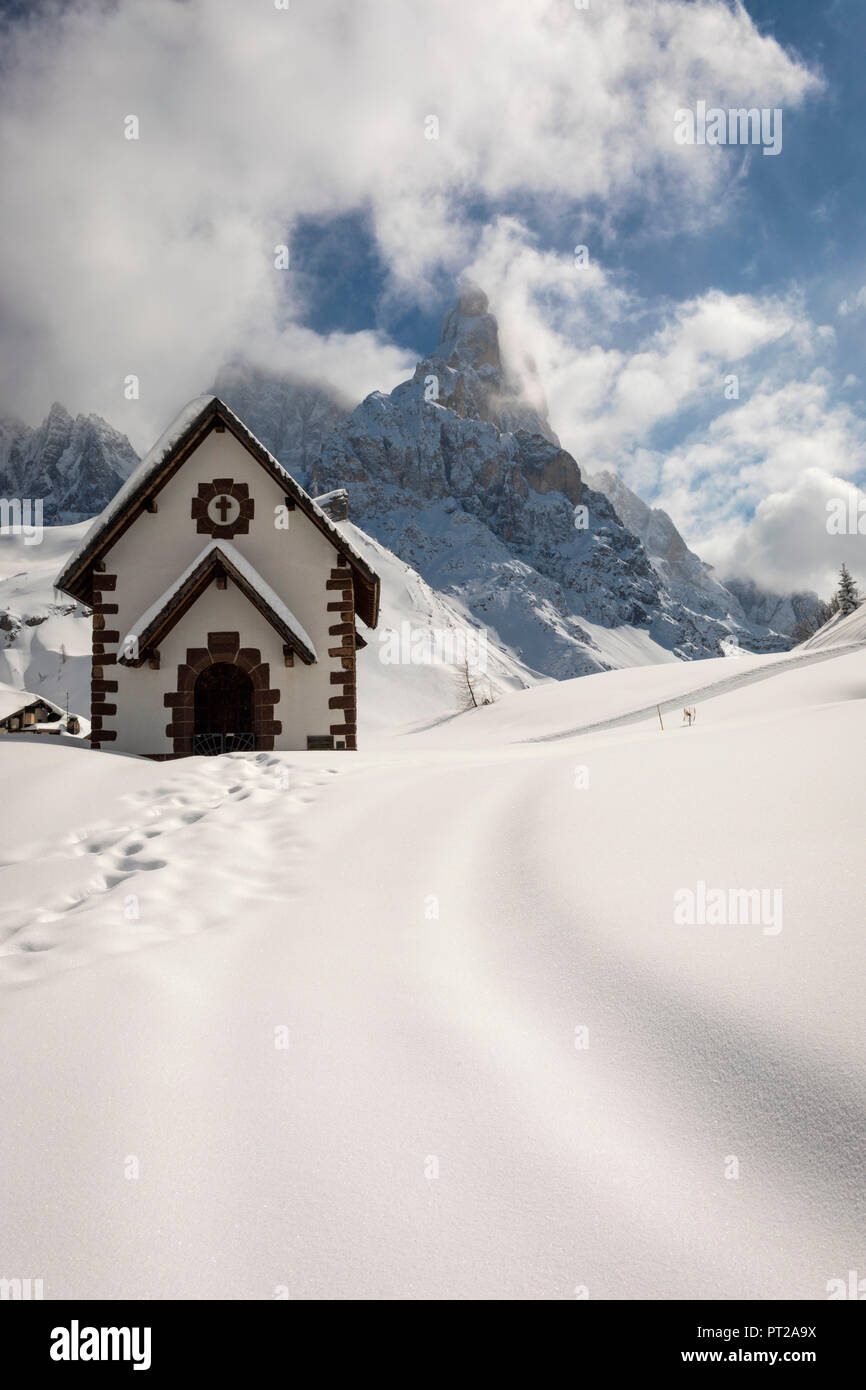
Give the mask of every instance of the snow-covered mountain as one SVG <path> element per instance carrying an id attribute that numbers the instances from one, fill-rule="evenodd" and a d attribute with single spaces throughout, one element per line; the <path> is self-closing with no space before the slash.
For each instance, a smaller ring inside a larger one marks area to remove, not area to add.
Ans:
<path id="1" fill-rule="evenodd" d="M 713 568 L 689 549 L 671 518 L 664 510 L 649 506 L 612 472 L 604 471 L 587 478 L 588 484 L 608 497 L 622 521 L 643 543 L 653 564 L 670 592 L 688 607 L 703 610 L 716 616 L 732 614 L 739 624 L 758 632 L 764 631 L 788 635 L 801 618 L 814 619 L 821 605 L 818 595 L 808 591 L 781 595 L 762 589 L 752 580 L 726 579 L 723 585 L 714 575 Z"/>
<path id="2" fill-rule="evenodd" d="M 576 460 L 561 447 L 548 419 L 543 392 L 530 363 L 521 363 L 519 374 L 503 359 L 496 320 L 481 289 L 468 285 L 445 317 L 437 348 L 391 393 L 374 392 L 354 408 L 332 388 L 235 361 L 224 366 L 213 386 L 295 477 L 315 495 L 347 488 L 350 518 L 470 621 L 489 630 L 491 642 L 520 667 L 560 679 L 631 664 L 717 655 L 732 634 L 741 648 L 782 652 L 796 619 L 814 609 L 815 595 L 768 595 L 749 582 L 722 584 L 685 542 L 667 513 L 647 506 L 612 473 L 582 476 Z M 74 522 L 101 510 L 138 460 L 128 440 L 96 416 L 72 416 L 57 404 L 40 427 L 31 430 L 13 418 L 0 416 L 0 488 L 8 497 L 45 498 L 45 522 Z M 7 612 L 7 623 L 39 615 Z"/>
<path id="3" fill-rule="evenodd" d="M 295 397 L 309 403 L 308 388 L 259 373 L 253 383 L 225 372 L 218 383 L 222 396 L 314 494 L 347 487 L 352 517 L 361 527 L 410 564 L 437 590 L 457 600 L 506 647 L 533 669 L 561 679 L 639 660 L 713 656 L 732 633 L 742 647 L 762 651 L 786 650 L 790 626 L 775 626 L 747 612 L 737 595 L 713 578 L 708 566 L 690 552 L 668 517 L 647 507 L 616 480 L 583 478 L 576 460 L 561 447 L 548 419 L 540 386 L 521 387 L 501 353 L 497 322 L 481 289 L 468 285 L 445 318 L 437 348 L 390 395 L 375 391 L 324 435 L 318 450 Z M 337 403 L 320 390 L 315 395 L 315 423 L 339 413 Z"/>
<path id="4" fill-rule="evenodd" d="M 11 416 L 0 417 L 0 495 L 6 498 L 43 500 L 43 520 L 48 524 L 71 523 L 91 517 L 102 510 L 138 462 L 138 456 L 127 438 L 98 416 L 80 414 L 73 419 L 63 405 L 55 403 L 42 423 L 34 429 Z"/>
<path id="5" fill-rule="evenodd" d="M 240 361 L 234 361 L 221 368 L 211 392 L 224 400 L 254 432 L 297 481 L 304 482 L 330 434 L 351 412 L 354 403 L 327 385 L 289 377 Z"/>
<path id="6" fill-rule="evenodd" d="M 720 596 L 726 592 L 716 580 L 709 578 L 713 569 L 689 549 L 669 515 L 662 509 L 651 507 L 629 489 L 617 475 L 607 470 L 586 478 L 587 484 L 608 497 L 622 521 L 642 542 L 651 558 L 669 581 L 700 587 L 707 581 L 706 591 L 711 594 L 714 589 L 719 591 Z"/>
<path id="7" fill-rule="evenodd" d="M 751 579 L 727 579 L 726 586 L 739 600 L 748 622 L 758 625 L 766 625 L 778 631 L 790 633 L 802 618 L 813 623 L 819 610 L 823 607 L 822 601 L 814 592 L 806 591 L 783 595 L 762 589 Z"/>

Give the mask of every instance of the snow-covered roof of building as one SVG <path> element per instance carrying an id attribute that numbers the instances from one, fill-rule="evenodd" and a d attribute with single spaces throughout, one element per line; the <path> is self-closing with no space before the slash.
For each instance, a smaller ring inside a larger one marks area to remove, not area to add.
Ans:
<path id="1" fill-rule="evenodd" d="M 102 551 L 132 522 L 147 500 L 182 465 L 187 447 L 196 445 L 219 421 L 223 422 L 312 520 L 349 562 L 358 581 L 358 610 L 368 625 L 375 626 L 378 619 L 379 577 L 336 524 L 223 401 L 212 395 L 203 395 L 190 402 L 163 433 L 88 530 L 56 581 L 56 587 L 85 603 L 92 602 L 92 567 Z"/>
<path id="2" fill-rule="evenodd" d="M 313 499 L 316 505 L 322 506 L 336 499 L 348 498 L 348 492 L 346 488 L 337 488 L 320 495 Z"/>
<path id="3" fill-rule="evenodd" d="M 312 640 L 293 612 L 263 578 L 246 557 L 226 540 L 210 541 L 196 558 L 148 608 L 132 626 L 122 645 L 127 648 L 132 638 L 136 640 L 135 655 L 121 655 L 120 664 L 141 665 L 146 656 L 182 617 L 218 573 L 226 573 L 307 665 L 317 661 L 317 653 Z"/>
<path id="4" fill-rule="evenodd" d="M 66 713 L 57 705 L 46 697 L 13 687 L 0 682 L 0 721 L 36 703 L 41 703 L 50 708 L 56 710 L 61 716 Z"/>
<path id="5" fill-rule="evenodd" d="M 185 406 L 159 438 L 99 515 L 95 518 L 76 550 L 70 558 L 60 578 L 76 567 L 77 563 L 124 512 L 142 486 L 168 457 L 189 430 L 194 427 L 213 397 L 204 395 L 194 399 Z"/>

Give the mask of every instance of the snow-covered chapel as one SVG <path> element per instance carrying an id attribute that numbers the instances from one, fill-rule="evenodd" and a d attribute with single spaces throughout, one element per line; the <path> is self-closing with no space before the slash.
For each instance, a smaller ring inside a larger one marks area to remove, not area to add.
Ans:
<path id="1" fill-rule="evenodd" d="M 166 431 L 92 526 L 56 581 L 57 587 L 92 609 L 92 744 L 158 759 L 245 749 L 357 748 L 356 651 L 364 642 L 355 620 L 372 629 L 378 621 L 379 578 L 336 525 L 220 399 L 210 395 L 191 402 Z"/>

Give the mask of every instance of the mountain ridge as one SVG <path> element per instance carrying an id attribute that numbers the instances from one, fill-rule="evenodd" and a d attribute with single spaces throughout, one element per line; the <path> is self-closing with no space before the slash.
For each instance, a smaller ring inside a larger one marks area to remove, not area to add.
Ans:
<path id="1" fill-rule="evenodd" d="M 62 404 L 55 402 L 40 425 L 32 428 L 8 413 L 0 417 L 0 494 L 7 498 L 42 499 L 44 522 L 48 524 L 73 524 L 93 516 L 105 507 L 139 461 L 138 456 L 127 438 L 101 417 L 94 414 L 72 416 Z"/>
<path id="2" fill-rule="evenodd" d="M 817 595 L 771 595 L 747 579 L 723 584 L 688 546 L 668 514 L 641 501 L 614 472 L 583 473 L 550 426 L 540 382 L 533 380 L 531 400 L 520 376 L 503 360 L 498 325 L 482 289 L 467 282 L 443 322 L 438 344 L 392 392 L 374 391 L 356 405 L 331 387 L 235 359 L 221 368 L 213 388 L 312 495 L 347 489 L 351 519 L 460 607 L 530 668 L 558 679 L 608 669 L 612 658 L 601 630 L 636 632 L 647 657 L 695 659 L 738 645 L 757 651 L 786 651 L 794 622 L 817 605 Z M 76 416 L 56 404 L 35 431 L 9 415 L 0 416 L 0 485 L 11 495 L 47 494 L 45 521 L 76 521 L 102 509 L 138 460 L 128 440 L 98 416 Z"/>

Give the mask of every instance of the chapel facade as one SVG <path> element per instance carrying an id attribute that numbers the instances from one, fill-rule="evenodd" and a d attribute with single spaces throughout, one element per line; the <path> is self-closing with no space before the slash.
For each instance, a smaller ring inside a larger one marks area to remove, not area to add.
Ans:
<path id="1" fill-rule="evenodd" d="M 168 429 L 95 522 L 55 583 L 58 588 L 92 609 L 91 744 L 157 759 L 245 750 L 355 749 L 357 745 L 356 653 L 366 643 L 360 628 L 373 629 L 378 621 L 380 579 L 339 528 L 220 399 L 209 395 L 192 402 Z"/>

